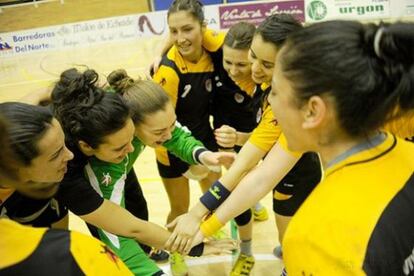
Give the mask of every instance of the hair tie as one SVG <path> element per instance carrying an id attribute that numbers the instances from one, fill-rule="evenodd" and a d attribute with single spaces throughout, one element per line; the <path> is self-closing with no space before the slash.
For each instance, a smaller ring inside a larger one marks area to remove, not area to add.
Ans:
<path id="1" fill-rule="evenodd" d="M 385 29 L 384 27 L 380 27 L 376 32 L 375 34 L 374 41 L 374 50 L 376 55 L 380 58 L 381 58 L 381 54 L 380 45 L 381 39 Z"/>

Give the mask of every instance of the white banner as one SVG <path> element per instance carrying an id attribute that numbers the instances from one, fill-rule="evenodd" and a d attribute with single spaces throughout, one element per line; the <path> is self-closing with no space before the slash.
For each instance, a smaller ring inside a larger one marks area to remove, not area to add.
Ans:
<path id="1" fill-rule="evenodd" d="M 95 44 L 130 40 L 135 40 L 156 35 L 163 35 L 168 32 L 167 15 L 166 10 L 157 12 L 108 18 L 40 28 L 8 33 L 0 33 L 0 57 L 19 55 L 29 53 L 52 50 L 95 45 Z M 213 6 L 207 6 L 205 9 L 205 17 L 209 27 L 213 29 L 219 29 L 219 24 L 218 5 Z"/>
<path id="2" fill-rule="evenodd" d="M 360 20 L 371 19 L 390 18 L 390 0 L 305 0 L 306 18 L 306 22 L 315 22 L 336 19 L 345 19 Z M 393 0 L 398 1 L 402 0 Z"/>
<path id="3" fill-rule="evenodd" d="M 414 0 L 392 0 L 390 3 L 391 17 L 396 18 L 400 18 L 410 16 L 414 16 Z"/>

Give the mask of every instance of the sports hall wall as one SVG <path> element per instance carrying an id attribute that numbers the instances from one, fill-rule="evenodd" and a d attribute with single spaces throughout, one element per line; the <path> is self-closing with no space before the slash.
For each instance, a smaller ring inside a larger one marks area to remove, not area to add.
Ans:
<path id="1" fill-rule="evenodd" d="M 134 40 L 156 36 L 161 36 L 167 33 L 166 11 L 145 12 L 152 8 L 163 8 L 167 1 L 125 0 L 121 1 L 101 0 L 63 0 L 59 1 L 47 1 L 43 4 L 31 5 L 9 8 L 1 6 L 0 21 L 0 58 L 5 58 L 9 56 L 18 56 L 36 52 L 60 50 L 79 47 L 96 46 L 101 43 Z M 246 20 L 257 24 L 272 13 L 289 13 L 294 15 L 303 22 L 309 23 L 333 19 L 380 20 L 396 20 L 400 19 L 413 20 L 414 16 L 414 0 L 279 0 L 275 1 L 254 1 L 209 5 L 205 7 L 206 20 L 209 27 L 215 29 L 227 29 L 240 20 Z M 205 0 L 209 2 L 222 2 Z"/>

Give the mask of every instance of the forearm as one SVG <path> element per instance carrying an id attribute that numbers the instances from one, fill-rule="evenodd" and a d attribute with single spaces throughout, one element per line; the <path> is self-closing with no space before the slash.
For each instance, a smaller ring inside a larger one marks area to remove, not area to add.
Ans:
<path id="1" fill-rule="evenodd" d="M 171 138 L 162 145 L 170 152 L 182 160 L 192 165 L 196 164 L 198 163 L 194 154 L 195 150 L 199 148 L 204 148 L 203 144 L 198 140 L 194 137 L 187 131 L 177 122 Z"/>
<path id="2" fill-rule="evenodd" d="M 247 174 L 232 192 L 230 196 L 220 206 L 216 211 L 216 214 L 218 218 L 223 224 L 240 214 L 244 211 L 251 207 L 269 192 L 273 189 L 275 185 L 281 181 L 285 175 L 289 172 L 299 159 L 299 157 L 289 154 L 276 144 L 262 163 L 258 167 Z"/>
<path id="3" fill-rule="evenodd" d="M 236 142 L 235 144 L 239 146 L 243 146 L 248 140 L 251 134 L 251 132 L 247 133 L 245 132 L 237 132 L 237 137 Z"/>
<path id="4" fill-rule="evenodd" d="M 201 220 L 204 216 L 208 214 L 209 210 L 199 201 L 198 201 L 195 206 L 193 206 L 189 212 L 191 214 L 195 217 L 196 217 Z"/>
<path id="5" fill-rule="evenodd" d="M 266 152 L 260 149 L 254 145 L 249 142 L 247 142 L 242 148 L 238 154 L 234 162 L 228 171 L 220 178 L 220 182 L 230 191 L 234 189 L 238 184 L 245 174 L 249 172 L 253 168 L 254 168 L 261 159 L 265 156 Z"/>
<path id="6" fill-rule="evenodd" d="M 121 236 L 133 238 L 145 244 L 162 249 L 170 234 L 167 230 L 157 225 L 137 218 L 125 209 L 105 199 L 101 206 L 90 214 L 82 215 L 81 218 L 87 222 L 110 233 Z"/>

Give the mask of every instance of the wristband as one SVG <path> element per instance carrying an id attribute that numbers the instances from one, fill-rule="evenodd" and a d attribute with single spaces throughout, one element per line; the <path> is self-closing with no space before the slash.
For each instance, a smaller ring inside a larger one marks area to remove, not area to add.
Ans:
<path id="1" fill-rule="evenodd" d="M 212 211 L 218 208 L 227 198 L 230 194 L 231 192 L 222 184 L 221 184 L 219 180 L 216 180 L 211 186 L 208 191 L 203 194 L 200 198 L 200 202 L 209 210 Z"/>
<path id="2" fill-rule="evenodd" d="M 205 246 L 204 242 L 203 242 L 199 244 L 191 248 L 191 249 L 188 254 L 190 256 L 194 257 L 198 257 L 202 256 L 202 255 L 204 251 L 204 244 Z"/>
<path id="3" fill-rule="evenodd" d="M 197 147 L 193 152 L 193 158 L 198 164 L 202 164 L 203 165 L 201 161 L 200 160 L 200 155 L 204 152 L 208 151 L 209 150 L 203 147 Z"/>
<path id="4" fill-rule="evenodd" d="M 201 223 L 200 228 L 201 232 L 203 233 L 204 237 L 208 237 L 213 235 L 214 234 L 224 226 L 219 220 L 216 215 L 217 214 L 212 214 L 208 219 Z"/>

